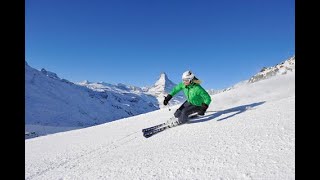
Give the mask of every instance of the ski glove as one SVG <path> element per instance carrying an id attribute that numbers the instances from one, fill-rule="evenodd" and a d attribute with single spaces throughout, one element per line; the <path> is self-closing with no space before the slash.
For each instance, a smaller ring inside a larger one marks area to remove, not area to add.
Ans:
<path id="1" fill-rule="evenodd" d="M 165 104 L 166 106 L 172 97 L 172 95 L 168 94 L 165 98 L 163 102 L 164 106 Z"/>
<path id="2" fill-rule="evenodd" d="M 202 103 L 202 105 L 201 109 L 198 113 L 198 115 L 204 115 L 208 107 L 208 105 L 204 103 Z"/>

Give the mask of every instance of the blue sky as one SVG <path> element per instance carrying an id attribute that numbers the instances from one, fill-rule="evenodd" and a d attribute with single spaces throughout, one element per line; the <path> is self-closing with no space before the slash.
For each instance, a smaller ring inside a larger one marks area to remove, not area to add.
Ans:
<path id="1" fill-rule="evenodd" d="M 86 80 L 95 82 L 102 81 L 115 84 L 120 83 L 138 86 L 149 86 L 154 84 L 161 72 L 165 72 L 172 81 L 176 83 L 181 82 L 181 74 L 185 71 L 190 69 L 203 81 L 202 86 L 207 89 L 220 89 L 228 87 L 240 81 L 248 79 L 259 71 L 263 66 L 273 66 L 279 63 L 295 54 L 295 0 L 214 0 L 208 1 L 196 0 L 40 0 L 25 0 L 25 58 L 30 66 L 39 70 L 43 68 L 56 73 L 59 77 L 75 82 Z"/>

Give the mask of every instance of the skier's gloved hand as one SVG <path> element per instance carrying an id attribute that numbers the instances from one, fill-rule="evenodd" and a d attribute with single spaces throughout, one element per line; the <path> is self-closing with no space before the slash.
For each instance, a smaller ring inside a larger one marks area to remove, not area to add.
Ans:
<path id="1" fill-rule="evenodd" d="M 198 113 L 198 115 L 204 115 L 208 107 L 208 105 L 204 103 L 202 103 L 202 105 L 201 109 Z"/>
<path id="2" fill-rule="evenodd" d="M 165 98 L 163 102 L 164 106 L 165 104 L 166 106 L 172 97 L 172 95 L 168 94 Z"/>

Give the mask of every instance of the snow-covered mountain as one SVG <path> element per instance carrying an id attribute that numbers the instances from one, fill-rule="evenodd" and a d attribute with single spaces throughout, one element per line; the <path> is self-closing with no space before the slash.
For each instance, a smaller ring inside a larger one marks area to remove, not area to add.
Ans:
<path id="1" fill-rule="evenodd" d="M 250 78 L 248 80 L 244 80 L 237 83 L 230 87 L 223 89 L 219 90 L 215 90 L 211 89 L 207 92 L 211 95 L 217 94 L 223 92 L 228 91 L 247 84 L 249 83 L 253 83 L 279 75 L 283 75 L 288 73 L 295 72 L 295 56 L 293 56 L 289 58 L 274 66 L 268 67 L 263 67 L 260 71 L 260 72 L 254 75 Z"/>
<path id="2" fill-rule="evenodd" d="M 148 112 L 153 111 L 159 108 L 157 99 L 153 96 L 142 92 L 140 88 L 119 84 L 115 86 L 100 83 L 91 83 L 87 82 L 82 84 L 76 84 L 64 79 L 60 79 L 55 73 L 42 69 L 40 71 L 30 67 L 25 61 L 25 117 L 26 137 L 31 137 L 74 129 L 81 128 L 104 123 L 123 118 Z"/>
<path id="3" fill-rule="evenodd" d="M 289 73 L 287 72 L 291 72 L 295 71 L 295 56 L 292 57 L 282 62 L 281 63 L 271 67 L 263 67 L 260 72 L 253 76 L 248 80 L 249 83 L 253 83 L 261 80 L 269 78 L 276 75 L 281 75 Z"/>
<path id="4" fill-rule="evenodd" d="M 177 84 L 173 83 L 164 72 L 160 74 L 160 76 L 156 82 L 153 86 L 148 88 L 144 88 L 144 90 L 145 92 L 154 96 L 158 99 L 159 105 L 160 108 L 169 107 L 174 105 L 179 104 L 185 101 L 186 99 L 182 91 L 177 94 L 172 98 L 167 106 L 164 106 L 163 103 L 164 98 Z"/>
<path id="5" fill-rule="evenodd" d="M 108 90 L 117 92 L 122 93 L 134 92 L 135 93 L 140 94 L 144 92 L 142 89 L 142 88 L 134 86 L 122 84 L 123 83 L 113 84 L 112 84 L 104 82 L 91 82 L 87 80 L 80 82 L 76 83 L 76 84 L 87 87 L 95 91 L 102 92 L 108 91 Z"/>
<path id="6" fill-rule="evenodd" d="M 156 107 L 157 108 L 155 109 L 159 109 L 159 105 L 157 100 L 158 99 L 153 96 L 149 94 L 148 94 L 139 87 L 130 85 L 126 85 L 121 83 L 115 84 L 117 85 L 104 82 L 90 82 L 86 80 L 86 81 L 81 82 L 77 83 L 78 85 L 86 87 L 96 92 L 99 92 L 99 94 L 114 93 L 113 96 L 117 97 L 115 98 L 117 102 L 118 103 L 126 105 L 124 109 L 127 109 L 127 106 L 131 107 L 136 110 L 143 109 L 145 110 L 149 108 L 140 105 L 142 104 L 139 103 L 148 103 L 148 106 Z M 154 108 L 147 110 L 147 112 L 149 112 L 155 110 Z M 133 115 L 137 115 L 135 114 L 130 114 Z"/>
<path id="7" fill-rule="evenodd" d="M 142 136 L 141 129 L 163 122 L 172 117 L 174 112 L 163 109 L 87 128 L 49 135 L 25 140 L 25 179 L 31 180 L 50 179 L 110 179 L 114 180 L 149 179 L 247 179 L 290 180 L 295 178 L 295 73 L 288 73 L 284 75 L 278 76 L 253 83 L 246 83 L 224 92 L 212 95 L 212 101 L 205 116 L 193 119 L 190 123 L 166 130 L 147 139 Z M 177 105 L 171 108 L 177 108 Z"/>

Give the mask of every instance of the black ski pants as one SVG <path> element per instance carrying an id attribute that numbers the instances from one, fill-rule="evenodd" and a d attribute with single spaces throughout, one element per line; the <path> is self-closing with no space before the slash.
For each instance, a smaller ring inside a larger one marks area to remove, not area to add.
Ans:
<path id="1" fill-rule="evenodd" d="M 186 101 L 176 110 L 176 112 L 174 114 L 175 117 L 178 118 L 179 122 L 182 124 L 188 121 L 188 116 L 191 114 L 201 111 L 202 107 L 201 106 L 197 106 L 193 105 Z"/>

